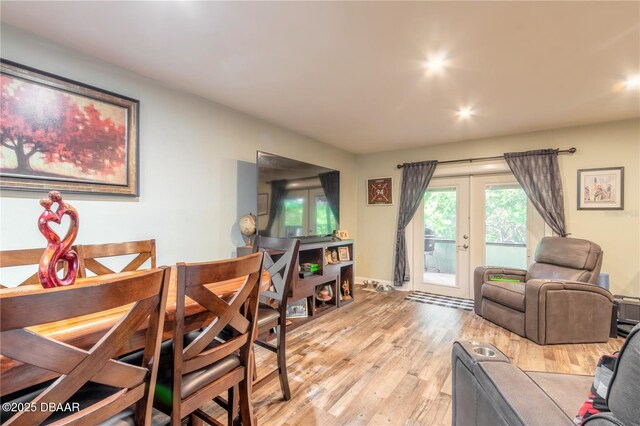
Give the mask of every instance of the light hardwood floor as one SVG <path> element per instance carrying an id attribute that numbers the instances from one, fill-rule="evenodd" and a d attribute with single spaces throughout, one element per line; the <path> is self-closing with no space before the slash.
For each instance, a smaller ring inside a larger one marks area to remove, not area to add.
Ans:
<path id="1" fill-rule="evenodd" d="M 401 292 L 382 294 L 362 291 L 356 288 L 356 302 L 288 333 L 288 361 L 292 400 L 283 402 L 277 378 L 255 392 L 254 407 L 260 425 L 436 425 L 451 425 L 451 381 L 450 360 L 452 343 L 456 340 L 477 340 L 492 343 L 509 357 L 520 369 L 579 374 L 591 374 L 600 354 L 619 350 L 623 339 L 611 339 L 605 344 L 540 346 L 482 319 L 471 312 L 403 300 L 407 293 Z M 259 368 L 275 368 L 275 356 L 258 348 L 257 356 Z M 224 420 L 224 414 L 212 409 L 211 413 Z"/>

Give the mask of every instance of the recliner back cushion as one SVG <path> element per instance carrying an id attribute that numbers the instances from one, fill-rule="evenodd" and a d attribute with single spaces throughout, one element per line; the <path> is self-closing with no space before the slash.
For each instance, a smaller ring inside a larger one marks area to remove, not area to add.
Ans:
<path id="1" fill-rule="evenodd" d="M 545 237 L 539 243 L 536 249 L 535 256 L 535 261 L 541 263 L 560 266 L 573 269 L 593 271 L 596 267 L 602 250 L 599 245 L 584 239 L 553 237 Z"/>
<path id="2" fill-rule="evenodd" d="M 534 263 L 528 269 L 526 277 L 526 281 L 534 279 L 550 279 L 567 280 L 585 282 L 590 282 L 592 275 L 592 271 L 574 269 L 545 263 Z"/>
<path id="3" fill-rule="evenodd" d="M 607 397 L 607 404 L 612 413 L 624 424 L 628 426 L 635 426 L 640 425 L 640 324 L 635 326 L 627 338 L 620 352 L 612 380 L 609 387 Z"/>

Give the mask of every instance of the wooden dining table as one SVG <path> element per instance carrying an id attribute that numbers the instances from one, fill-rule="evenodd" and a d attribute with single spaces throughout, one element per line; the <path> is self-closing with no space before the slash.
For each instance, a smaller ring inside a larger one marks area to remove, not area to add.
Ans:
<path id="1" fill-rule="evenodd" d="M 31 327 L 27 329 L 46 337 L 86 350 L 91 348 L 132 306 L 128 305 L 107 311 L 52 323 Z M 0 355 L 0 373 L 1 379 L 0 396 L 4 396 L 25 388 L 25 375 L 30 378 L 29 387 L 57 377 L 58 374 L 25 364 Z M 196 330 L 204 326 L 214 319 L 214 315 L 187 296 L 185 302 L 185 332 Z M 176 268 L 172 266 L 164 325 L 163 340 L 172 339 L 175 320 L 177 289 Z M 243 282 L 242 278 L 205 285 L 222 299 L 230 299 Z M 119 351 L 118 355 L 123 355 L 144 348 L 145 342 L 145 334 L 148 324 L 144 323 L 124 347 Z M 84 278 L 79 278 L 74 285 L 92 284 L 106 282 L 117 277 L 132 277 L 145 271 L 131 271 Z M 0 289 L 0 294 L 20 292 L 37 292 L 48 291 L 39 285 L 25 285 L 18 287 Z M 271 283 L 269 273 L 265 270 L 262 275 L 260 292 L 267 291 Z M 20 376 L 22 380 L 12 380 Z M 19 388 L 15 383 L 22 383 Z"/>

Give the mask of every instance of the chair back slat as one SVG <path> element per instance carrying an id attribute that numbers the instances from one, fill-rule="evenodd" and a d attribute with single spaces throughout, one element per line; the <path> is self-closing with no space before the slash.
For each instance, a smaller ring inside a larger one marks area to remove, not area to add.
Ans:
<path id="1" fill-rule="evenodd" d="M 263 253 L 255 253 L 239 258 L 221 261 L 189 264 L 181 263 L 177 265 L 178 275 L 178 290 L 177 294 L 173 352 L 173 407 L 174 413 L 200 406 L 228 387 L 216 388 L 229 383 L 209 384 L 206 391 L 199 391 L 185 398 L 181 396 L 182 379 L 184 375 L 217 362 L 239 350 L 241 365 L 228 373 L 230 380 L 237 376 L 246 381 L 250 381 L 247 375 L 252 345 L 256 331 L 257 321 L 257 308 L 263 260 Z M 187 346 L 183 348 L 183 337 L 185 333 L 184 318 L 184 305 L 186 296 L 191 298 L 210 312 L 212 321 Z M 228 300 L 216 295 L 216 285 L 223 285 L 232 280 L 241 280 L 241 284 Z M 227 326 L 232 335 L 223 341 L 217 337 Z M 242 370 L 240 377 L 238 367 Z M 215 341 L 216 345 L 209 347 Z"/>
<path id="2" fill-rule="evenodd" d="M 38 269 L 40 261 L 44 252 L 44 248 L 36 248 L 32 249 L 6 250 L 0 252 L 0 268 L 8 268 L 29 266 L 33 266 L 33 272 L 30 276 L 19 283 L 18 286 L 30 285 L 35 284 L 39 284 Z M 61 261 L 57 266 L 57 271 L 62 270 L 66 265 Z M 71 248 L 77 251 L 77 245 Z M 6 286 L 0 284 L 0 288 L 6 288 Z"/>
<path id="3" fill-rule="evenodd" d="M 0 354 L 16 361 L 31 365 L 36 369 L 56 373 L 61 376 L 31 401 L 35 407 L 42 407 L 63 404 L 89 381 L 103 384 L 120 389 L 115 397 L 111 395 L 95 402 L 91 406 L 60 420 L 64 424 L 82 423 L 98 424 L 136 402 L 136 419 L 150 419 L 151 411 L 150 389 L 153 389 L 159 354 L 169 282 L 169 268 L 163 268 L 102 280 L 96 283 L 59 288 L 30 290 L 6 289 L 0 292 L 1 313 Z M 122 306 L 125 313 L 90 350 L 85 350 L 47 338 L 24 328 L 96 313 Z M 113 359 L 138 330 L 148 321 L 145 355 L 141 367 L 118 362 Z M 53 411 L 38 410 L 18 412 L 6 424 L 40 424 L 52 415 Z M 24 374 L 12 379 L 25 382 L 14 386 L 21 389 L 32 385 L 34 377 Z"/>
<path id="4" fill-rule="evenodd" d="M 296 239 L 291 239 L 267 237 L 259 237 L 256 244 L 258 245 L 260 251 L 265 253 L 265 268 L 269 273 L 271 277 L 272 287 L 269 292 L 263 292 L 262 299 L 269 298 L 275 300 L 278 304 L 278 309 L 281 315 L 286 315 L 286 310 L 287 298 L 290 292 L 290 288 L 296 268 L 299 248 L 300 244 L 300 240 Z M 272 256 L 280 255 L 278 259 L 274 261 Z"/>
<path id="5" fill-rule="evenodd" d="M 48 289 L 37 288 L 25 291 L 19 288 L 4 289 L 0 294 L 0 303 L 3 307 L 0 311 L 0 331 L 58 321 L 107 310 L 135 302 L 158 294 L 162 284 L 163 270 L 155 269 L 123 277 L 113 276 L 98 280 L 94 283 Z M 137 286 L 130 285 L 133 282 L 141 284 Z"/>
<path id="6" fill-rule="evenodd" d="M 81 276 L 86 277 L 89 271 L 97 275 L 100 275 L 137 270 L 146 262 L 150 260 L 150 268 L 156 268 L 156 248 L 155 239 L 146 240 L 118 243 L 112 243 L 85 245 L 78 246 L 78 251 Z M 103 263 L 105 258 L 113 258 L 130 255 L 138 255 L 119 271 L 115 271 Z"/>

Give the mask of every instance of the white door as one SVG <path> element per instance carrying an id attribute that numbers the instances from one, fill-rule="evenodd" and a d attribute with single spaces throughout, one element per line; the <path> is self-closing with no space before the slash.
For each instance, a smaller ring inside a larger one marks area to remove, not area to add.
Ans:
<path id="1" fill-rule="evenodd" d="M 414 219 L 413 234 L 413 288 L 420 291 L 464 298 L 473 298 L 472 280 L 474 268 L 481 265 L 500 266 L 525 269 L 533 260 L 533 252 L 538 242 L 545 234 L 544 222 L 528 200 L 525 193 L 512 175 L 487 175 L 432 179 Z"/>
<path id="2" fill-rule="evenodd" d="M 430 183 L 414 219 L 414 250 L 415 256 L 413 264 L 417 266 L 414 270 L 414 289 L 444 295 L 466 298 L 470 298 L 469 279 L 470 230 L 469 213 L 469 177 L 459 177 L 457 178 L 434 178 Z"/>

